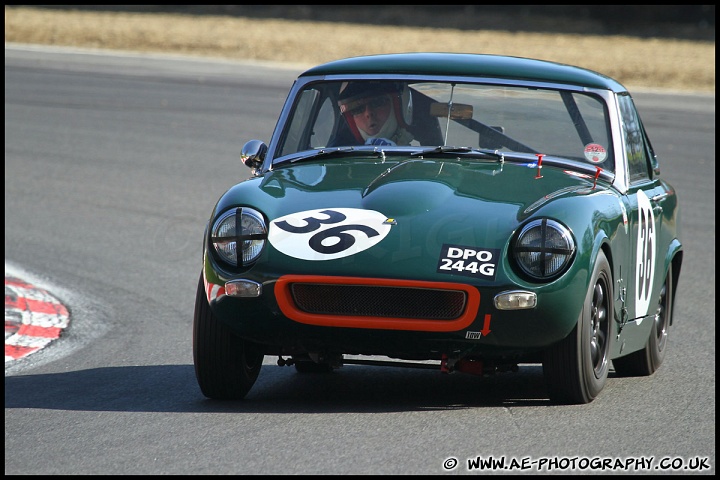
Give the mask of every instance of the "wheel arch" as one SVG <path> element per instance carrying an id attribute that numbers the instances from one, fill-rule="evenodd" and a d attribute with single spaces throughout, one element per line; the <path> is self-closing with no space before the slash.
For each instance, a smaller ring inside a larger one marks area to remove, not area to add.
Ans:
<path id="1" fill-rule="evenodd" d="M 610 287 L 613 295 L 611 312 L 613 317 L 610 323 L 610 343 L 609 352 L 613 353 L 615 340 L 618 336 L 623 304 L 617 292 L 617 279 L 622 278 L 621 273 L 616 270 L 621 267 L 622 261 L 618 260 L 620 265 L 617 264 L 609 238 L 605 231 L 601 230 L 596 237 L 590 264 L 588 268 L 592 271 L 601 250 L 603 252 L 610 267 Z"/>
<path id="2" fill-rule="evenodd" d="M 678 239 L 674 239 L 669 246 L 665 259 L 665 272 L 670 264 L 672 276 L 671 280 L 672 286 L 672 304 L 676 306 L 676 301 L 677 289 L 679 281 L 684 252 Z M 669 324 L 671 326 L 673 325 L 675 308 L 673 308 L 671 314 Z"/>

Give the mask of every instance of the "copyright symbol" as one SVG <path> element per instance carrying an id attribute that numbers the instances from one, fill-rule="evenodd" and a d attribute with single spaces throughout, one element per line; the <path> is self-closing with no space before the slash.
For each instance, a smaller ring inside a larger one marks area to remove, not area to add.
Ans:
<path id="1" fill-rule="evenodd" d="M 458 460 L 456 458 L 450 457 L 443 462 L 443 468 L 446 470 L 450 470 L 454 469 L 457 465 L 458 464 Z"/>

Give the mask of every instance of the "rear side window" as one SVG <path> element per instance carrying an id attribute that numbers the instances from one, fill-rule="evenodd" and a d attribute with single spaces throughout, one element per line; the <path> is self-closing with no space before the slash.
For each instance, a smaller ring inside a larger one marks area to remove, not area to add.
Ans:
<path id="1" fill-rule="evenodd" d="M 628 160 L 629 176 L 630 182 L 642 181 L 650 178 L 647 151 L 642 129 L 636 109 L 630 96 L 620 96 L 619 102 L 622 119 L 623 129 L 623 137 L 626 149 Z"/>

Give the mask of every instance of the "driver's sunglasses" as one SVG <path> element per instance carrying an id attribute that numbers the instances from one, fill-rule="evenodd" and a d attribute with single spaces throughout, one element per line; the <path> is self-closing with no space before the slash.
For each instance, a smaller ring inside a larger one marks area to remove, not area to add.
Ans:
<path id="1" fill-rule="evenodd" d="M 390 104 L 390 98 L 386 95 L 381 95 L 383 96 L 376 97 L 372 99 L 367 102 L 350 109 L 349 108 L 349 113 L 354 116 L 360 115 L 364 113 L 367 106 L 371 109 L 376 109 L 380 108 L 385 107 Z"/>

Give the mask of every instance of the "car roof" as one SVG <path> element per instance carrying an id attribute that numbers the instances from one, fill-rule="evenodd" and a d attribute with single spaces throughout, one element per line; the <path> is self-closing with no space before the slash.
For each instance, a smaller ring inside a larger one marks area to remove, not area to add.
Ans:
<path id="1" fill-rule="evenodd" d="M 305 71 L 299 76 L 373 74 L 430 75 L 451 76 L 488 77 L 508 79 L 550 82 L 592 88 L 607 89 L 617 93 L 626 92 L 626 88 L 614 79 L 594 71 L 579 67 L 541 60 L 509 56 L 481 54 L 451 53 L 397 53 L 354 57 L 333 61 L 316 66 Z"/>

